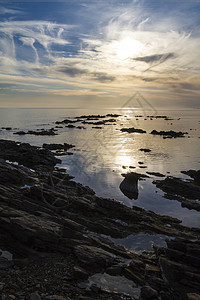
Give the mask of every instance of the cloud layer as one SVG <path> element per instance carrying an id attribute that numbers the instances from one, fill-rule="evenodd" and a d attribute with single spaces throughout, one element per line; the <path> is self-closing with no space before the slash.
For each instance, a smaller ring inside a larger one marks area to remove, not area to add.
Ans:
<path id="1" fill-rule="evenodd" d="M 24 8 L 20 10 L 16 6 L 2 4 L 0 28 L 0 66 L 1 100 L 6 95 L 35 93 L 43 95 L 66 96 L 74 95 L 78 96 L 91 95 L 98 97 L 127 97 L 134 91 L 144 91 L 152 97 L 152 90 L 156 93 L 158 89 L 164 93 L 173 94 L 178 99 L 190 93 L 192 99 L 199 99 L 199 76 L 200 64 L 199 60 L 200 38 L 197 31 L 198 25 L 196 15 L 196 3 L 190 2 L 190 9 L 194 18 L 189 17 L 184 24 L 184 9 L 188 8 L 188 2 L 182 1 L 185 5 L 181 13 L 177 15 L 177 3 L 168 1 L 168 15 L 165 14 L 161 7 L 147 6 L 145 1 L 128 1 L 123 6 L 121 1 L 115 1 L 111 4 L 105 1 L 92 3 L 86 1 L 79 5 L 65 7 L 65 2 L 60 1 L 55 6 L 56 10 L 49 13 L 55 18 L 54 22 L 47 20 L 46 16 L 38 20 L 38 16 L 36 12 L 30 15 L 29 6 L 24 4 Z M 63 10 L 64 6 L 69 16 L 64 20 Z"/>

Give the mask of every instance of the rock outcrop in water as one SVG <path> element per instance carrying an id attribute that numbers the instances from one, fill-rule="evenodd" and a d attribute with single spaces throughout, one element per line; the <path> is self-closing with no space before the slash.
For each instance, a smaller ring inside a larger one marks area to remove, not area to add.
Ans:
<path id="1" fill-rule="evenodd" d="M 22 131 L 15 132 L 12 134 L 19 135 L 29 135 L 44 136 L 53 136 L 58 134 L 56 133 L 54 128 L 52 128 L 47 130 L 43 129 L 36 131 L 31 130 L 27 131 L 28 132 Z"/>
<path id="2" fill-rule="evenodd" d="M 168 131 L 160 131 L 154 130 L 150 133 L 154 135 L 160 135 L 164 137 L 162 138 L 173 138 L 184 137 L 186 133 L 187 134 L 189 133 L 185 132 L 176 132 L 172 130 Z"/>
<path id="3" fill-rule="evenodd" d="M 123 128 L 119 130 L 123 132 L 134 133 L 146 133 L 146 131 L 142 129 L 138 129 L 133 127 L 131 128 Z"/>
<path id="4" fill-rule="evenodd" d="M 121 183 L 119 187 L 123 194 L 130 199 L 135 199 L 135 201 L 138 197 L 138 180 L 143 177 L 149 177 L 138 173 L 132 172 L 129 173 L 125 174 L 122 174 L 123 177 L 125 177 L 123 181 Z"/>
<path id="5" fill-rule="evenodd" d="M 180 204 L 184 207 L 186 207 L 190 209 L 194 209 L 200 211 L 200 170 L 196 171 L 194 170 L 191 170 L 187 171 L 183 171 L 182 173 L 192 177 L 194 179 L 185 180 L 178 178 L 170 176 L 167 177 L 163 180 L 159 180 L 152 182 L 159 188 L 165 192 L 165 193 L 164 197 L 168 199 L 175 200 L 177 200 L 182 203 Z"/>
<path id="6" fill-rule="evenodd" d="M 0 273 L 1 277 L 0 290 L 3 299 L 57 299 L 61 300 L 78 299 L 175 299 L 186 299 L 193 293 L 200 294 L 198 263 L 200 230 L 187 228 L 181 225 L 179 220 L 166 216 L 161 216 L 137 207 L 129 208 L 112 199 L 106 199 L 99 197 L 89 188 L 73 181 L 71 176 L 54 167 L 58 161 L 49 150 L 0 139 L 0 246 L 19 256 L 10 261 L 0 255 Z M 135 235 L 141 232 L 151 234 L 164 234 L 170 237 L 179 237 L 187 247 L 179 246 L 180 242 L 168 243 L 167 249 L 154 246 L 154 252 L 145 252 L 139 255 L 120 246 L 115 245 L 110 238 L 124 238 L 130 235 Z M 89 285 L 92 274 L 107 274 L 105 278 L 116 279 L 117 285 L 120 278 L 132 285 L 130 292 L 114 292 L 104 289 L 101 282 L 96 285 Z M 187 287 L 183 279 L 183 271 L 185 272 Z M 5 160 L 13 161 L 19 164 L 7 162 Z M 183 261 L 183 257 L 188 259 Z"/>

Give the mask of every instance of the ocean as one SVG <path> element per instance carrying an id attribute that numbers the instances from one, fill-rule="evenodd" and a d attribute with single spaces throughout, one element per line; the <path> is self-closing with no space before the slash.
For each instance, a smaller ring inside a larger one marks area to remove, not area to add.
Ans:
<path id="1" fill-rule="evenodd" d="M 169 200 L 163 197 L 164 193 L 154 185 L 152 180 L 163 179 L 155 176 L 139 181 L 139 194 L 137 200 L 130 199 L 123 194 L 119 187 L 124 178 L 122 174 L 130 172 L 135 172 L 143 174 L 147 172 L 158 172 L 163 174 L 186 179 L 190 178 L 180 172 L 192 169 L 196 170 L 200 169 L 200 110 L 196 109 L 190 110 L 149 110 L 123 107 L 124 108 L 102 109 L 52 108 L 0 108 L 0 138 L 30 143 L 32 145 L 40 146 L 44 143 L 68 143 L 76 146 L 69 150 L 74 155 L 59 156 L 63 163 L 59 167 L 66 168 L 67 173 L 74 176 L 76 181 L 91 187 L 98 196 L 116 199 L 129 207 L 136 206 L 164 215 L 175 217 L 181 220 L 183 225 L 194 227 L 200 227 L 200 213 L 194 210 L 190 210 L 182 207 L 180 202 L 173 200 Z M 90 114 L 95 115 L 117 114 L 121 115 L 113 122 L 97 127 L 91 124 L 74 123 L 75 126 L 81 125 L 86 129 L 70 128 L 66 127 L 61 124 L 62 128 L 57 128 L 57 136 L 14 135 L 18 131 L 23 131 L 55 128 L 55 122 L 77 117 Z M 150 134 L 152 130 L 178 131 L 187 132 L 184 138 L 163 139 L 163 137 Z M 135 133 L 121 132 L 120 129 L 131 127 L 142 129 L 147 133 Z M 141 148 L 150 149 L 150 152 L 139 151 Z M 2 128 L 2 127 L 11 127 L 10 131 Z M 166 120 L 163 116 L 167 116 Z"/>

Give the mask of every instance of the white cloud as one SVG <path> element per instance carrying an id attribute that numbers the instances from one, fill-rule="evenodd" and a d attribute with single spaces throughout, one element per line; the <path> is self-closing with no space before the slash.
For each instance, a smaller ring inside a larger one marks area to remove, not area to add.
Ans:
<path id="1" fill-rule="evenodd" d="M 19 85 L 23 82 L 33 92 L 37 92 L 32 86 L 37 86 L 41 94 L 50 93 L 58 95 L 78 95 L 95 94 L 94 89 L 98 89 L 100 95 L 129 93 L 133 87 L 138 87 L 154 88 L 156 83 L 156 88 L 175 86 L 189 89 L 195 86 L 191 84 L 194 80 L 196 86 L 200 65 L 199 59 L 200 37 L 195 37 L 188 32 L 180 31 L 181 26 L 180 21 L 170 16 L 160 19 L 156 19 L 154 14 L 143 11 L 138 0 L 138 6 L 128 6 L 121 9 L 112 6 L 106 11 L 107 6 L 101 11 L 102 21 L 97 20 L 94 27 L 83 34 L 79 32 L 80 27 L 44 21 L 20 21 L 0 22 L 0 46 L 1 72 L 5 74 L 0 77 L 4 83 L 15 82 Z M 92 18 L 100 18 L 99 6 L 102 8 L 102 3 L 98 2 L 97 7 L 85 6 L 89 10 Z M 22 56 L 18 58 L 19 46 L 22 52 L 30 48 L 31 59 Z M 76 44 L 71 44 L 70 39 L 74 34 L 78 41 Z M 15 74 L 19 76 L 13 77 L 8 74 Z M 167 54 L 172 54 L 167 59 Z"/>

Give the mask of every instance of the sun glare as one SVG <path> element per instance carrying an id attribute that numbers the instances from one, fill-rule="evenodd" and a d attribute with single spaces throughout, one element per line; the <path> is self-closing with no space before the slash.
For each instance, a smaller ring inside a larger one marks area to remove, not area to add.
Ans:
<path id="1" fill-rule="evenodd" d="M 142 44 L 138 41 L 134 39 L 130 38 L 125 38 L 118 42 L 117 43 L 116 48 L 116 52 L 119 59 L 123 60 L 134 56 L 138 54 L 142 48 Z"/>

